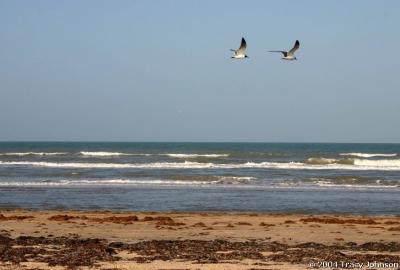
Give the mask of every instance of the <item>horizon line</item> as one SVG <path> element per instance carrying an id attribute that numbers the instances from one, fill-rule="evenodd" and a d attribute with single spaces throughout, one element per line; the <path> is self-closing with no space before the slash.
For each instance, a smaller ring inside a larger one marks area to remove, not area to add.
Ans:
<path id="1" fill-rule="evenodd" d="M 285 144 L 283 143 L 292 144 L 400 144 L 400 142 L 335 142 L 323 141 L 319 142 L 303 141 L 126 141 L 120 140 L 114 141 L 92 140 L 94 141 L 80 140 L 64 140 L 66 141 L 58 140 L 23 140 L 19 141 L 7 140 L 0 140 L 0 143 L 202 143 L 200 144 L 209 143 L 237 143 L 252 144 L 250 143 L 259 144 Z"/>

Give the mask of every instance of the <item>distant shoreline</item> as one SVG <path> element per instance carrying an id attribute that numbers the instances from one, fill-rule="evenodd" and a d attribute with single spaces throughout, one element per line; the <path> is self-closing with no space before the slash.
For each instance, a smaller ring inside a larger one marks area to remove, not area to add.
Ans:
<path id="1" fill-rule="evenodd" d="M 257 215 L 266 216 L 326 216 L 324 215 L 330 216 L 352 218 L 363 218 L 367 217 L 374 218 L 400 218 L 400 215 L 396 214 L 386 214 L 372 213 L 370 214 L 330 212 L 317 213 L 296 211 L 291 212 L 279 211 L 241 211 L 233 210 L 235 211 L 221 210 L 193 210 L 189 211 L 181 210 L 169 210 L 161 211 L 157 210 L 153 211 L 151 210 L 137 211 L 133 210 L 97 209 L 87 210 L 89 209 L 69 208 L 62 209 L 46 208 L 41 209 L 35 208 L 30 208 L 12 207 L 0 206 L 0 213 L 7 213 L 30 212 L 39 214 L 45 212 L 49 212 L 70 213 L 68 212 L 81 213 L 106 214 L 112 213 L 124 215 L 133 213 L 142 215 L 153 214 L 158 214 L 173 215 L 177 214 L 186 215 L 213 215 L 217 216 L 222 215 L 233 216 L 238 215 L 259 216 Z"/>

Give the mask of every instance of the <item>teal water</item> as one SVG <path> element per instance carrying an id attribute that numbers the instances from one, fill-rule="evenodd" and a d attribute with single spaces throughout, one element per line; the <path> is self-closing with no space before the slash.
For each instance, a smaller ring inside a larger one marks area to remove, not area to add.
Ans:
<path id="1" fill-rule="evenodd" d="M 320 213 L 331 212 L 376 214 L 400 214 L 400 144 L 322 144 L 300 143 L 100 143 L 78 142 L 74 143 L 2 142 L 0 146 L 0 207 L 18 207 L 42 209 L 107 209 L 130 210 L 211 210 L 305 212 Z"/>

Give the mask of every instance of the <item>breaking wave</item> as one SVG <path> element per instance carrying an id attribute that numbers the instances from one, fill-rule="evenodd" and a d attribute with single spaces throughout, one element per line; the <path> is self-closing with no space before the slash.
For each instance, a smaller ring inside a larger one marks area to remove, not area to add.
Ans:
<path id="1" fill-rule="evenodd" d="M 400 188 L 400 180 L 377 179 L 371 177 L 349 176 L 334 176 L 330 177 L 328 176 L 326 177 L 316 177 L 304 179 L 291 179 L 276 183 L 277 186 L 291 187 L 296 188 L 329 188 L 352 189 L 375 189 L 373 190 L 396 188 L 396 189 Z"/>
<path id="2" fill-rule="evenodd" d="M 80 154 L 86 156 L 114 156 L 129 155 L 133 155 L 128 153 L 114 152 L 93 152 L 85 151 L 81 151 Z"/>
<path id="3" fill-rule="evenodd" d="M 245 176 L 241 176 L 219 175 L 176 175 L 174 176 L 170 176 L 169 178 L 173 180 L 184 181 L 204 181 L 217 183 L 224 184 L 244 184 L 252 182 L 253 180 L 257 180 L 257 178 L 255 177 Z"/>
<path id="4" fill-rule="evenodd" d="M 201 157 L 214 158 L 223 157 L 227 157 L 230 155 L 228 154 L 190 154 L 166 153 L 165 155 L 170 157 L 179 158 L 194 158 Z"/>
<path id="5" fill-rule="evenodd" d="M 400 168 L 400 159 L 386 159 L 378 160 L 358 159 L 354 159 L 350 158 L 344 159 L 339 159 L 317 158 L 310 158 L 305 161 L 306 164 L 317 165 L 328 165 L 332 164 L 347 165 L 354 165 L 360 167 L 364 167 L 387 168 L 394 168 L 398 167 L 399 170 Z"/>
<path id="6" fill-rule="evenodd" d="M 63 187 L 72 186 L 107 186 L 130 185 L 205 185 L 216 184 L 216 181 L 196 181 L 162 180 L 141 180 L 119 179 L 110 179 L 108 180 L 53 180 L 33 182 L 0 182 L 0 186 L 6 187 L 21 186 L 31 187 L 52 186 L 65 186 Z"/>
<path id="7" fill-rule="evenodd" d="M 349 176 L 335 176 L 333 177 L 311 178 L 310 181 L 312 183 L 323 186 L 327 185 L 340 186 L 353 186 L 380 187 L 400 187 L 400 180 L 388 180 L 376 179 L 367 177 Z"/>
<path id="8" fill-rule="evenodd" d="M 342 159 L 324 158 L 308 158 L 305 162 L 305 164 L 316 165 L 322 165 L 337 164 L 350 165 L 354 165 L 354 159 Z"/>
<path id="9" fill-rule="evenodd" d="M 161 153 L 157 154 L 143 153 L 131 153 L 115 152 L 97 151 L 99 152 L 81 151 L 80 154 L 86 156 L 96 156 L 100 157 L 115 156 L 126 156 L 130 155 L 135 156 L 168 156 L 174 158 L 192 158 L 203 157 L 210 158 L 227 157 L 230 155 L 228 154 L 198 154 L 192 153 L 194 154 L 178 153 Z"/>
<path id="10" fill-rule="evenodd" d="M 260 183 L 252 182 L 253 177 L 234 177 L 216 176 L 207 178 L 203 180 L 152 179 L 79 179 L 81 180 L 70 179 L 58 180 L 60 179 L 35 181 L 0 181 L 0 187 L 43 187 L 47 188 L 56 187 L 72 188 L 77 187 L 101 187 L 105 186 L 114 187 L 144 186 L 161 187 L 173 186 L 202 187 L 214 187 L 218 186 L 223 187 L 249 188 L 266 189 L 275 188 L 282 189 L 290 189 L 294 188 L 307 189 L 327 189 L 331 188 L 340 189 L 375 189 L 373 190 L 400 188 L 399 181 L 370 180 L 365 182 L 356 178 L 343 181 L 338 181 L 334 179 L 315 178 L 310 181 L 305 180 L 301 180 L 277 182 L 266 182 Z"/>
<path id="11" fill-rule="evenodd" d="M 375 183 L 367 183 L 369 184 L 363 183 L 356 183 L 358 182 L 352 183 L 336 183 L 335 181 L 327 180 L 318 180 L 320 181 L 315 181 L 315 183 L 314 184 L 320 187 L 328 187 L 347 188 L 351 188 L 366 189 L 364 188 L 373 189 L 379 189 L 383 188 L 385 189 L 396 188 L 400 187 L 399 184 L 395 184 L 387 183 L 389 184 L 381 183 L 380 180 L 376 180 Z"/>
<path id="12" fill-rule="evenodd" d="M 47 156 L 60 155 L 64 155 L 68 153 L 64 152 L 11 152 L 9 153 L 0 153 L 0 155 L 9 156 L 27 156 L 32 155 Z"/>
<path id="13" fill-rule="evenodd" d="M 354 165 L 361 166 L 372 166 L 391 167 L 400 167 L 400 159 L 390 160 L 387 159 L 383 160 L 372 160 L 358 159 L 354 159 Z"/>
<path id="14" fill-rule="evenodd" d="M 119 185 L 157 185 L 155 186 L 164 185 L 214 185 L 218 184 L 227 185 L 238 185 L 247 183 L 252 180 L 257 178 L 252 177 L 232 176 L 205 176 L 198 179 L 187 179 L 185 176 L 181 179 L 111 179 L 97 179 L 65 180 L 51 180 L 10 182 L 6 182 L 0 181 L 0 186 L 6 187 L 11 186 L 101 186 L 108 185 L 112 186 Z"/>
<path id="15" fill-rule="evenodd" d="M 186 161 L 184 162 L 164 162 L 142 163 L 94 163 L 72 162 L 44 162 L 22 161 L 0 161 L 0 165 L 5 166 L 26 166 L 43 167 L 66 168 L 133 168 L 144 169 L 148 168 L 157 169 L 223 169 L 246 168 L 275 169 L 315 170 L 371 170 L 394 171 L 400 171 L 400 159 L 386 160 L 342 159 L 309 158 L 304 162 L 267 162 L 225 163 L 203 163 Z"/>
<path id="16" fill-rule="evenodd" d="M 393 157 L 398 155 L 395 153 L 386 154 L 382 153 L 342 153 L 339 155 L 344 156 L 352 156 L 368 158 L 373 157 Z"/>

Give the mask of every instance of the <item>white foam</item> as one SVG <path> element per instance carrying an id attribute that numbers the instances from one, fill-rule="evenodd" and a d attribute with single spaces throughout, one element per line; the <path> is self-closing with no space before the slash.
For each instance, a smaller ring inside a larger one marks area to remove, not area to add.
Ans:
<path id="1" fill-rule="evenodd" d="M 168 156 L 176 158 L 192 158 L 203 157 L 214 158 L 223 157 L 227 157 L 230 155 L 228 154 L 187 154 L 171 153 L 167 153 L 166 156 Z"/>
<path id="2" fill-rule="evenodd" d="M 142 186 L 161 187 L 176 186 L 209 187 L 234 188 L 267 189 L 307 189 L 305 190 L 333 189 L 367 190 L 370 189 L 377 190 L 398 189 L 400 186 L 379 184 L 378 181 L 374 184 L 361 185 L 359 184 L 335 184 L 325 180 L 317 181 L 312 183 L 292 182 L 268 183 L 268 185 L 250 184 L 237 181 L 220 181 L 224 179 L 222 176 L 220 180 L 206 181 L 184 180 L 171 180 L 149 179 L 99 179 L 95 180 L 91 179 L 73 180 L 55 180 L 33 181 L 0 181 L 0 187 L 40 187 L 55 188 L 59 187 L 63 188 L 94 187 L 100 187 L 104 186 L 117 187 Z M 251 177 L 237 177 L 242 179 L 246 178 L 250 179 Z"/>
<path id="3" fill-rule="evenodd" d="M 34 181 L 10 181 L 6 182 L 2 181 L 0 183 L 0 187 L 80 187 L 89 186 L 93 187 L 100 186 L 138 186 L 142 185 L 157 186 L 215 186 L 217 185 L 222 187 L 229 186 L 252 187 L 264 188 L 295 187 L 299 187 L 303 185 L 299 184 L 294 185 L 290 184 L 280 183 L 277 185 L 272 184 L 268 186 L 252 185 L 243 184 L 242 182 L 235 182 L 231 183 L 218 180 L 208 181 L 172 180 L 163 180 L 125 179 L 106 179 L 104 180 L 56 180 Z M 303 186 L 307 188 L 307 185 Z"/>
<path id="4" fill-rule="evenodd" d="M 387 167 L 400 167 L 400 159 L 394 159 L 374 160 L 358 159 L 354 159 L 354 165 L 359 166 L 368 166 Z"/>
<path id="5" fill-rule="evenodd" d="M 361 159 L 354 158 L 340 159 L 314 158 L 308 158 L 306 161 L 307 164 L 314 165 L 335 165 L 352 166 L 359 167 L 390 168 L 394 168 L 399 167 L 400 169 L 400 159 L 381 159 L 379 160 Z"/>
<path id="6" fill-rule="evenodd" d="M 12 161 L 0 161 L 0 165 L 5 166 L 26 166 L 43 167 L 66 168 L 135 168 L 144 169 L 148 168 L 159 169 L 224 169 L 245 168 L 284 169 L 307 170 L 367 170 L 390 171 L 400 171 L 400 160 L 370 160 L 354 159 L 354 164 L 339 164 L 335 163 L 325 164 L 309 164 L 298 162 L 263 162 L 257 163 L 251 162 L 235 164 L 209 163 L 189 162 L 190 161 L 180 162 L 166 162 L 144 163 L 84 163 L 68 162 L 64 163 L 50 162 Z"/>
<path id="7" fill-rule="evenodd" d="M 153 185 L 157 186 L 162 185 L 212 185 L 219 184 L 223 185 L 226 184 L 233 185 L 231 184 L 239 185 L 258 178 L 247 176 L 218 176 L 214 177 L 210 177 L 210 181 L 205 178 L 203 180 L 183 179 L 176 180 L 168 179 L 136 179 L 77 179 L 51 180 L 27 181 L 0 181 L 0 186 L 89 186 L 116 185 Z"/>
<path id="8" fill-rule="evenodd" d="M 45 156 L 50 155 L 48 156 L 57 155 L 64 155 L 68 153 L 64 152 L 11 152 L 9 153 L 0 153 L 0 155 L 11 156 L 21 156 L 36 155 Z"/>
<path id="9" fill-rule="evenodd" d="M 256 177 L 240 176 L 219 176 L 221 177 L 217 177 L 221 180 L 231 180 L 248 181 L 257 179 Z"/>
<path id="10" fill-rule="evenodd" d="M 319 183 L 315 183 L 317 186 L 322 187 L 340 188 L 357 189 L 389 189 L 398 188 L 397 186 L 391 185 L 371 185 L 351 184 L 338 184 L 330 183 L 327 181 L 320 181 Z"/>
<path id="11" fill-rule="evenodd" d="M 195 181 L 173 180 L 146 180 L 116 179 L 107 179 L 105 180 L 66 180 L 50 181 L 52 180 L 33 182 L 27 182 L 23 181 L 19 182 L 0 182 L 0 186 L 7 187 L 15 187 L 19 186 L 24 187 L 41 187 L 52 186 L 56 187 L 59 186 L 63 187 L 74 186 L 101 186 L 138 185 L 157 185 L 155 186 L 164 185 L 197 185 L 195 186 L 204 185 L 210 185 L 217 184 L 219 181 Z"/>
<path id="12" fill-rule="evenodd" d="M 0 161 L 0 165 L 24 165 L 38 167 L 50 167 L 73 168 L 150 168 L 171 169 L 178 168 L 176 169 L 185 168 L 208 168 L 212 167 L 212 163 L 183 162 L 175 163 L 162 162 L 148 163 L 84 163 L 68 162 L 64 163 L 50 162 L 40 162 L 18 161 L 14 161 L 8 162 L 4 161 Z"/>
<path id="13" fill-rule="evenodd" d="M 382 153 L 342 153 L 339 155 L 344 156 L 354 156 L 367 158 L 374 157 L 390 157 L 397 156 L 397 154 L 395 153 L 386 154 Z"/>
<path id="14" fill-rule="evenodd" d="M 129 153 L 117 152 L 97 151 L 81 151 L 80 154 L 86 156 L 97 156 L 101 157 L 112 156 L 125 156 L 129 155 L 142 156 L 167 156 L 175 158 L 189 158 L 206 157 L 211 158 L 226 157 L 230 155 L 226 154 L 204 154 L 188 153 L 190 154 L 182 153 L 161 153 L 157 154 L 139 153 Z"/>
<path id="15" fill-rule="evenodd" d="M 311 157 L 313 158 L 308 158 L 306 161 L 307 164 L 321 165 L 330 164 L 338 163 L 340 160 L 335 159 L 331 158 L 315 158 Z"/>
<path id="16" fill-rule="evenodd" d="M 128 153 L 114 152 L 93 152 L 85 151 L 81 151 L 80 154 L 86 156 L 113 156 L 128 155 L 132 155 Z"/>
<path id="17" fill-rule="evenodd" d="M 358 190 L 372 190 L 370 189 L 376 190 L 399 189 L 400 185 L 390 184 L 385 184 L 380 180 L 376 180 L 375 183 L 368 183 L 364 184 L 360 183 L 335 183 L 328 179 L 322 179 L 320 180 L 316 180 L 311 182 L 287 181 L 281 182 L 276 184 L 277 186 L 290 188 L 313 189 L 335 189 Z"/>

